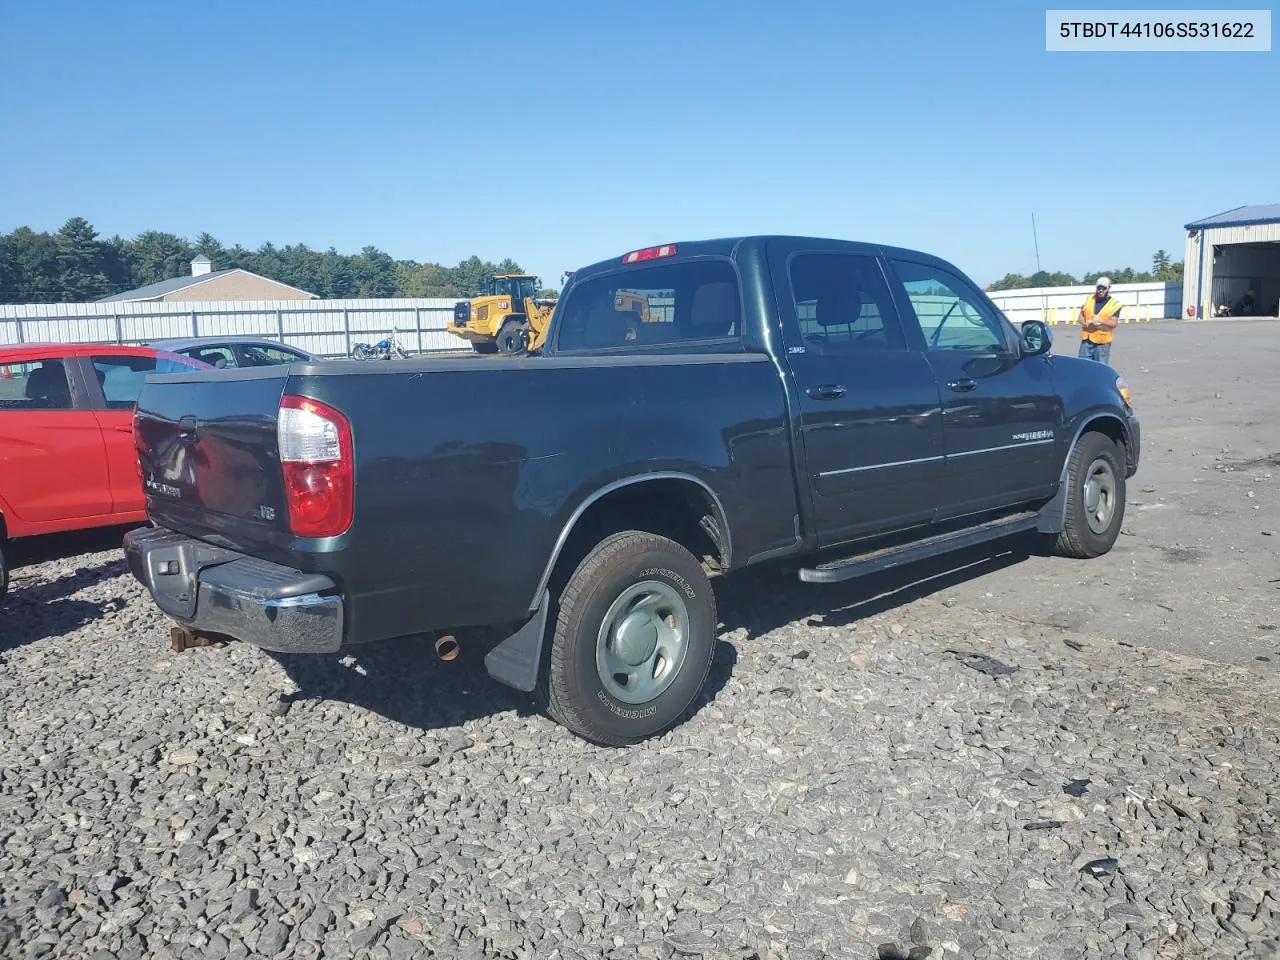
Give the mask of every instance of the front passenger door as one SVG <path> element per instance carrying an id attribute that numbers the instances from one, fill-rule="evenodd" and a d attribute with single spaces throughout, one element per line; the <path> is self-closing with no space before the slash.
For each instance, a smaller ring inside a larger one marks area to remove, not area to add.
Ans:
<path id="1" fill-rule="evenodd" d="M 936 378 L 944 409 L 945 470 L 938 519 L 1012 506 L 1051 495 L 1058 477 L 1057 449 L 1062 418 L 1060 401 L 1054 389 L 1050 355 L 1022 358 L 1016 334 L 972 284 L 955 272 L 928 260 L 899 257 L 889 260 L 895 276 L 894 290 L 905 312 L 923 336 L 929 364 Z"/>

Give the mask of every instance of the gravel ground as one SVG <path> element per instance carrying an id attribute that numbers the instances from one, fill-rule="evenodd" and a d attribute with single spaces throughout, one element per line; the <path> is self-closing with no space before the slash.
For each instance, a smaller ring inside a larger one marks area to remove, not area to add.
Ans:
<path id="1" fill-rule="evenodd" d="M 1118 332 L 1112 362 L 1131 385 L 1144 430 L 1140 472 L 1129 482 L 1124 531 L 1110 554 L 1083 568 L 1038 556 L 956 587 L 961 603 L 1052 625 L 1089 631 L 1145 646 L 1237 665 L 1280 677 L 1280 441 L 1276 415 L 1280 393 L 1280 320 L 1233 321 L 1127 325 Z M 1079 342 L 1072 328 L 1056 327 L 1055 352 L 1074 353 Z"/>
<path id="2" fill-rule="evenodd" d="M 485 679 L 477 650 L 442 665 L 421 642 L 395 641 L 341 659 L 277 658 L 240 644 L 170 652 L 166 624 L 111 549 L 19 567 L 0 627 L 0 956 L 20 958 L 464 957 L 846 958 L 1269 957 L 1280 955 L 1280 704 L 1275 676 L 1033 623 L 971 606 L 948 589 L 877 602 L 866 585 L 808 588 L 768 568 L 719 585 L 722 637 L 706 703 L 669 736 L 626 750 L 593 748 L 528 709 L 524 698 Z"/>

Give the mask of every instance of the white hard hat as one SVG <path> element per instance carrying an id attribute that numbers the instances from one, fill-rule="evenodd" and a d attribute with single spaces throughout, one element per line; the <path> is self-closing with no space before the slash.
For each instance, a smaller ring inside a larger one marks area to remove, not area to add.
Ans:
<path id="1" fill-rule="evenodd" d="M 1104 287 L 1109 289 L 1111 282 L 1109 278 L 1105 276 L 1099 276 L 1095 282 L 1095 286 Z"/>

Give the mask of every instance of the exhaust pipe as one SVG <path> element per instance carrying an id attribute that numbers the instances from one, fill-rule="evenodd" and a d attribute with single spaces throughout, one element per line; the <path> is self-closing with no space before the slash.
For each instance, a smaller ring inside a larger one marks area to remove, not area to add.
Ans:
<path id="1" fill-rule="evenodd" d="M 435 651 L 440 660 L 448 662 L 456 659 L 460 652 L 460 646 L 456 638 L 450 635 L 436 637 L 434 643 Z"/>

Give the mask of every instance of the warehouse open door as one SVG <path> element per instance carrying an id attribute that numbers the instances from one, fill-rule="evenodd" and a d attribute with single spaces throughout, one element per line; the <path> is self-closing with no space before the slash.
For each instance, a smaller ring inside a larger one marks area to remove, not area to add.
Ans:
<path id="1" fill-rule="evenodd" d="M 1244 317 L 1255 316 L 1280 317 L 1280 242 L 1224 244 L 1215 248 L 1212 277 L 1212 302 L 1215 315 Z"/>

